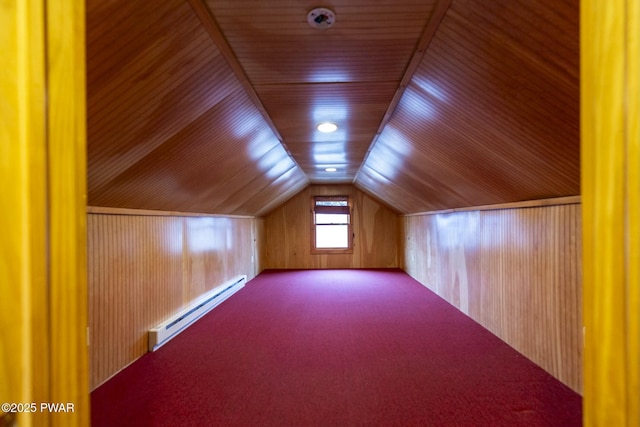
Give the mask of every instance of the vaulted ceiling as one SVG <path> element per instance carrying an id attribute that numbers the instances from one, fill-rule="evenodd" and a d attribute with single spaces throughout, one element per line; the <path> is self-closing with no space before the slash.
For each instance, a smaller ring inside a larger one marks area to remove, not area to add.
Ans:
<path id="1" fill-rule="evenodd" d="M 409 213 L 579 194 L 579 85 L 578 0 L 332 0 L 320 4 L 307 0 L 87 0 L 88 201 L 90 205 L 224 214 L 263 215 L 312 183 L 351 183 L 402 213 Z M 321 31 L 307 24 L 307 13 L 319 5 L 335 12 L 335 24 Z M 324 120 L 338 124 L 336 133 L 321 134 L 315 126 Z"/>

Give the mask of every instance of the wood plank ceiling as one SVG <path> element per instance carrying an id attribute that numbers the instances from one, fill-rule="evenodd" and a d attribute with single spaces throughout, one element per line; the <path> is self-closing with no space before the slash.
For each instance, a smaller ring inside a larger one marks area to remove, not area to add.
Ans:
<path id="1" fill-rule="evenodd" d="M 306 0 L 166 0 L 154 2 L 139 0 L 87 0 L 88 142 L 89 205 L 261 216 L 312 183 L 351 183 L 402 213 L 406 213 L 579 194 L 579 133 L 578 0 L 379 0 L 335 0 L 321 4 Z M 317 6 L 329 7 L 337 15 L 333 27 L 320 31 L 307 25 L 306 13 Z M 314 126 L 324 120 L 338 123 L 338 132 L 322 135 Z"/>

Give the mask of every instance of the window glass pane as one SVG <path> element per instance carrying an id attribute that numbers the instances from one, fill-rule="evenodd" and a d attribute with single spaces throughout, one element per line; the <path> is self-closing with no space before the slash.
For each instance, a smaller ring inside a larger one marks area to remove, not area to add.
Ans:
<path id="1" fill-rule="evenodd" d="M 316 220 L 316 224 L 348 224 L 348 215 L 344 214 L 316 214 L 315 216 Z"/>
<path id="2" fill-rule="evenodd" d="M 316 248 L 348 248 L 348 225 L 320 225 L 316 227 Z"/>
<path id="3" fill-rule="evenodd" d="M 348 204 L 347 200 L 334 201 L 326 200 L 316 200 L 315 203 L 318 206 L 347 206 Z"/>

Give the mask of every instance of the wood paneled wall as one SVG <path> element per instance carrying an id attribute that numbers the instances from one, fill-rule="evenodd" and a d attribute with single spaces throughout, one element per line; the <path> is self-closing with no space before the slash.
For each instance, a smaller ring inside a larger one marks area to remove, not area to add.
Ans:
<path id="1" fill-rule="evenodd" d="M 256 219 L 237 217 L 154 215 L 88 213 L 88 266 L 90 349 L 90 384 L 93 389 L 146 352 L 149 329 L 183 308 L 196 297 L 239 274 L 246 274 L 249 280 L 256 276 Z"/>
<path id="2" fill-rule="evenodd" d="M 608 1 L 582 0 L 580 4 L 581 22 L 581 186 L 583 194 L 584 283 L 583 288 L 585 335 L 583 420 L 585 426 L 640 426 L 640 1 Z"/>
<path id="3" fill-rule="evenodd" d="M 264 225 L 265 229 L 264 268 L 270 269 L 361 268 L 389 268 L 398 267 L 398 215 L 387 207 L 379 203 L 352 185 L 311 185 L 265 217 Z M 311 254 L 311 245 L 312 220 L 311 213 L 311 198 L 317 195 L 346 195 L 351 197 L 353 209 L 352 221 L 354 237 L 353 254 Z"/>
<path id="4" fill-rule="evenodd" d="M 579 203 L 566 205 L 409 216 L 402 217 L 403 267 L 412 276 L 577 392 L 582 392 L 582 345 L 581 292 L 581 209 Z"/>
<path id="5" fill-rule="evenodd" d="M 89 425 L 89 402 L 86 342 L 87 312 L 85 245 L 86 112 L 85 99 L 85 13 L 83 0 L 7 0 L 0 7 L 0 50 L 2 57 L 0 76 L 0 186 L 2 205 L 0 213 L 0 361 L 0 426 L 18 426 L 79 427 Z M 41 411 L 40 404 L 46 402 L 74 409 L 69 412 Z M 3 403 L 14 403 L 19 406 L 10 410 Z M 37 407 L 29 410 L 29 402 Z"/>
<path id="6" fill-rule="evenodd" d="M 255 271 L 257 275 L 264 270 L 264 263 L 266 258 L 265 245 L 265 223 L 264 218 L 260 217 L 255 218 L 255 233 L 254 237 L 255 247 Z"/>

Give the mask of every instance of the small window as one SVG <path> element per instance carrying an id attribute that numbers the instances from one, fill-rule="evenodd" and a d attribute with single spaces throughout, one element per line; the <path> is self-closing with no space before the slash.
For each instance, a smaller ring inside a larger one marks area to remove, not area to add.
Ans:
<path id="1" fill-rule="evenodd" d="M 313 198 L 313 210 L 312 251 L 315 253 L 352 253 L 351 215 L 351 208 L 348 196 L 317 196 Z"/>

